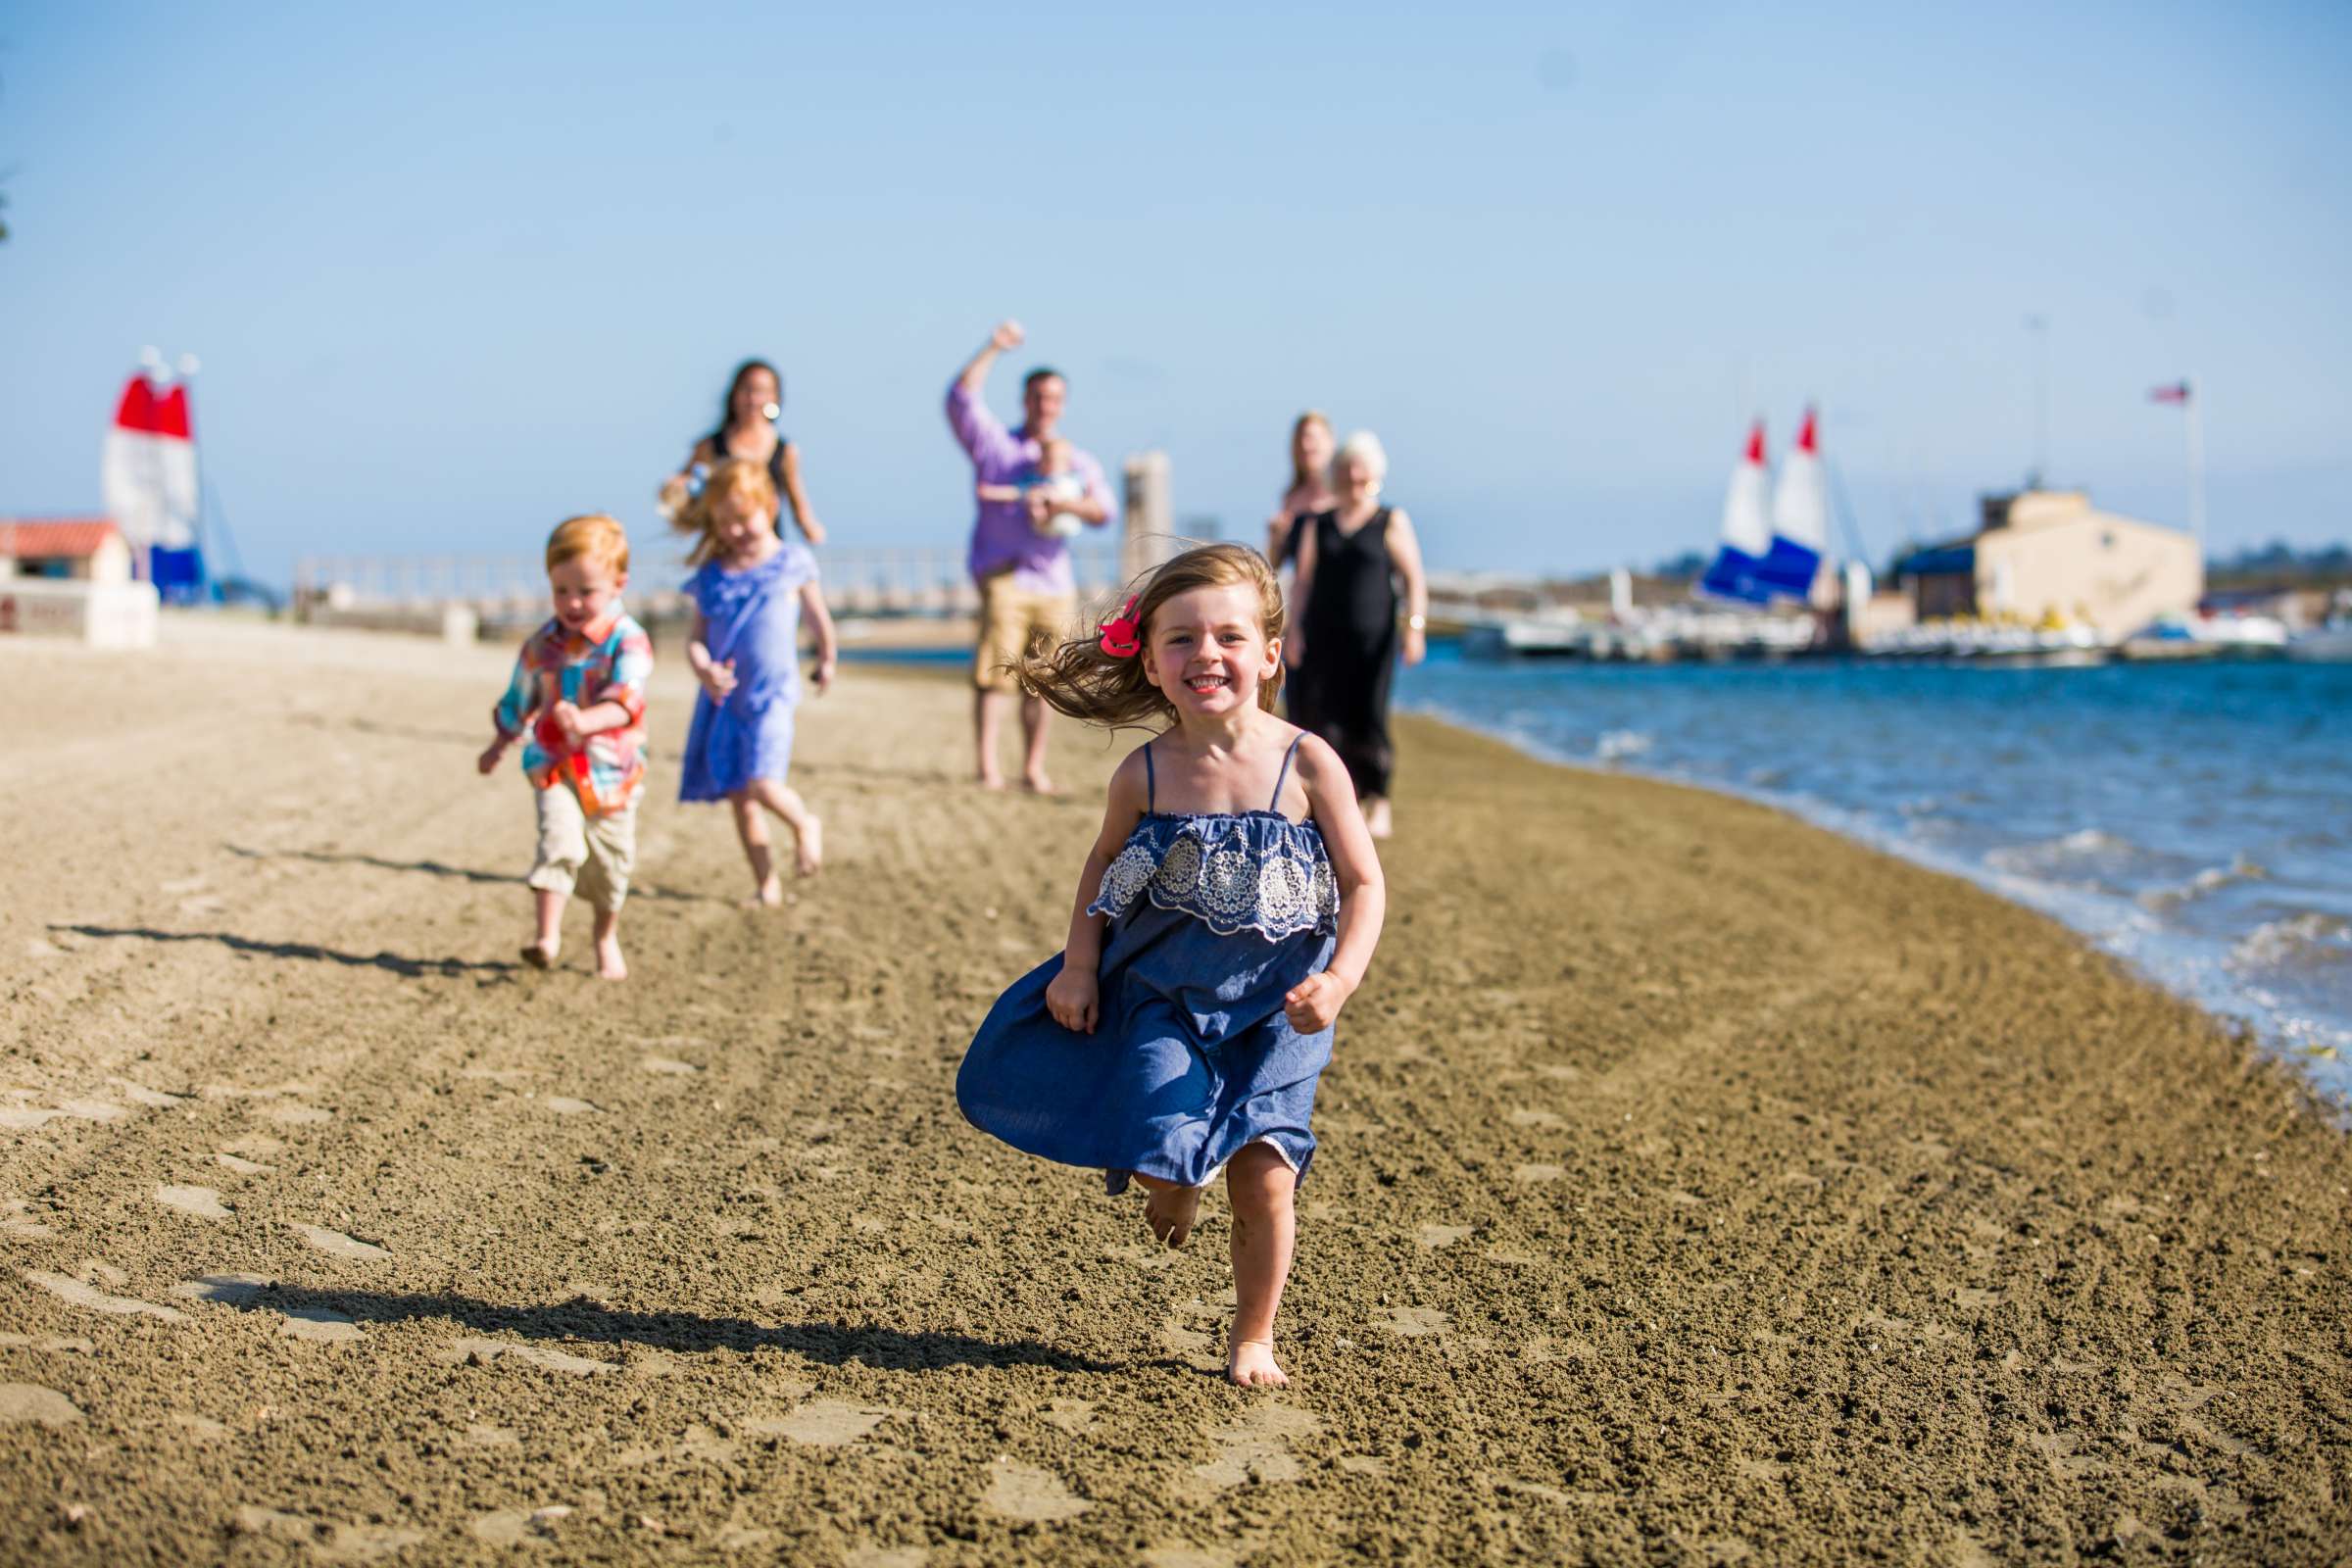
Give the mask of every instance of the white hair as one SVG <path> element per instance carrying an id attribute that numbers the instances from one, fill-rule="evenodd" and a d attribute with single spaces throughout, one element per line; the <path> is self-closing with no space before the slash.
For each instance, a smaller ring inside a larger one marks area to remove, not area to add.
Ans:
<path id="1" fill-rule="evenodd" d="M 1385 479 L 1389 466 L 1386 453 L 1378 437 L 1368 430 L 1359 430 L 1349 434 L 1338 447 L 1332 460 L 1331 469 L 1335 483 L 1342 466 L 1353 461 L 1368 469 L 1376 490 Z"/>

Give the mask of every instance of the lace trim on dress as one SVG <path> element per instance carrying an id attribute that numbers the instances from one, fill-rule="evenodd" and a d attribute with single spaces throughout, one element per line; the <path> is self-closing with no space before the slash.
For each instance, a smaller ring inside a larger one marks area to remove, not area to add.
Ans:
<path id="1" fill-rule="evenodd" d="M 1192 914 L 1225 937 L 1249 930 L 1277 941 L 1303 931 L 1335 932 L 1338 904 L 1336 880 L 1319 836 L 1311 827 L 1268 814 L 1254 816 L 1189 816 L 1175 820 L 1175 828 L 1161 843 L 1151 819 L 1140 825 L 1106 871 L 1088 912 L 1123 917 L 1142 896 L 1160 908 Z M 1250 823 L 1263 823 L 1264 843 L 1252 844 Z"/>

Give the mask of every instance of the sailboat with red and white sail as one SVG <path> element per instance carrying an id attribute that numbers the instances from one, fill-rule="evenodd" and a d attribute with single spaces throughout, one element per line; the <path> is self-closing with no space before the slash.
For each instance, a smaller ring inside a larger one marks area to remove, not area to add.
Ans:
<path id="1" fill-rule="evenodd" d="M 1765 429 L 1761 419 L 1755 422 L 1728 488 L 1719 549 L 1699 584 L 1701 594 L 1761 607 L 1782 600 L 1809 601 L 1827 551 L 1828 498 L 1819 452 L 1817 414 L 1808 408 L 1776 486 L 1771 481 L 1766 465 Z"/>
<path id="2" fill-rule="evenodd" d="M 101 494 L 106 511 L 131 549 L 139 569 L 167 599 L 188 599 L 201 595 L 207 578 L 199 538 L 201 491 L 186 376 L 194 371 L 195 361 L 182 357 L 179 377 L 151 350 L 123 386 L 101 455 Z"/>

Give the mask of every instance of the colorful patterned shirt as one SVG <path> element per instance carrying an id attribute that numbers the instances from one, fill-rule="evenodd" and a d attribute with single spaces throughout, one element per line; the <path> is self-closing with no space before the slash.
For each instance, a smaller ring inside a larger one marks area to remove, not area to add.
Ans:
<path id="1" fill-rule="evenodd" d="M 553 617 L 525 640 L 508 689 L 492 712 L 499 735 L 511 739 L 528 732 L 521 762 L 534 787 L 547 788 L 562 783 L 575 790 L 588 815 L 612 814 L 627 808 L 641 790 L 645 772 L 645 703 L 653 662 L 651 642 L 641 625 L 614 604 L 605 621 L 573 634 Z M 583 711 L 602 703 L 618 703 L 629 714 L 626 725 L 587 737 L 579 751 L 570 750 L 549 712 L 558 700 L 567 700 Z"/>

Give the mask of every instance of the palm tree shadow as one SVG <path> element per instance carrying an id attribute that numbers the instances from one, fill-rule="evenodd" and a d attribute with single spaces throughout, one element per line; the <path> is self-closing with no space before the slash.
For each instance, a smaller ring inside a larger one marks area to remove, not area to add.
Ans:
<path id="1" fill-rule="evenodd" d="M 858 1363 L 889 1370 L 927 1371 L 958 1367 L 1038 1366 L 1076 1374 L 1129 1371 L 1026 1340 L 1000 1342 L 955 1332 L 900 1330 L 869 1322 L 805 1322 L 764 1325 L 744 1319 L 676 1312 L 626 1312 L 581 1297 L 560 1303 L 535 1306 L 501 1305 L 459 1295 L 315 1289 L 277 1284 L 222 1297 L 240 1307 L 267 1306 L 283 1312 L 329 1311 L 363 1323 L 396 1323 L 439 1318 L 481 1333 L 594 1345 L 636 1346 L 684 1354 L 774 1348 L 828 1365 Z"/>
<path id="2" fill-rule="evenodd" d="M 457 976 L 468 973 L 514 974 L 520 966 L 509 961 L 413 957 L 383 950 L 371 955 L 352 953 L 309 943 L 264 941 L 226 932 L 175 932 L 145 928 L 122 928 L 83 924 L 52 924 L 49 929 L 95 939 L 146 941 L 161 944 L 214 943 L 247 956 L 270 956 L 386 970 L 412 979 L 432 974 Z"/>
<path id="3" fill-rule="evenodd" d="M 452 865 L 433 859 L 402 861 L 368 854 L 313 850 L 269 851 L 224 843 L 222 848 L 235 857 L 257 860 L 299 860 L 321 865 L 361 865 L 383 870 L 416 873 L 484 885 L 522 887 L 524 879 L 514 874 Z M 633 883 L 629 891 L 630 898 L 682 903 L 725 903 L 709 895 L 682 893 Z"/>

